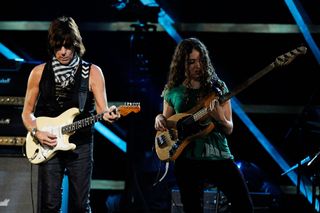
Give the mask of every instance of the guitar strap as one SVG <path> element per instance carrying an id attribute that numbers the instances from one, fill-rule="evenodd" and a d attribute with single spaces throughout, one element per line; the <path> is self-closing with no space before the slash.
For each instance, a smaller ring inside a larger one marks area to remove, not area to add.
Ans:
<path id="1" fill-rule="evenodd" d="M 82 60 L 80 65 L 82 66 L 81 75 L 81 82 L 79 90 L 79 107 L 80 113 L 83 112 L 86 101 L 88 88 L 89 80 L 90 65 L 91 65 L 90 63 L 83 61 Z"/>

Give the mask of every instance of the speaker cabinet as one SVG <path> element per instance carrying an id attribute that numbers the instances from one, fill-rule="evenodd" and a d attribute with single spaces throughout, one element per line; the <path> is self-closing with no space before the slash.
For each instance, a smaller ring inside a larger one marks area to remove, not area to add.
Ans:
<path id="1" fill-rule="evenodd" d="M 230 213 L 230 204 L 224 194 L 220 191 L 215 188 L 211 189 L 205 189 L 203 193 L 203 213 Z M 270 213 L 273 203 L 273 199 L 270 193 L 250 192 L 253 201 L 254 207 L 254 211 L 257 213 Z M 171 192 L 172 203 L 171 206 L 171 213 L 183 213 L 183 205 L 181 202 L 179 189 L 174 188 Z"/>
<path id="2" fill-rule="evenodd" d="M 0 212 L 3 213 L 11 213 L 32 212 L 36 212 L 37 208 L 37 190 L 38 170 L 38 166 L 30 163 L 25 157 L 6 157 L 0 156 Z"/>
<path id="3" fill-rule="evenodd" d="M 214 213 L 218 212 L 220 213 L 224 212 L 228 212 L 229 206 L 229 204 L 226 198 L 223 193 L 215 189 L 211 189 L 209 190 L 204 190 L 203 199 L 203 212 L 206 213 Z M 180 194 L 179 189 L 172 189 L 171 194 L 172 198 L 171 213 L 183 213 L 183 206 L 180 199 Z"/>

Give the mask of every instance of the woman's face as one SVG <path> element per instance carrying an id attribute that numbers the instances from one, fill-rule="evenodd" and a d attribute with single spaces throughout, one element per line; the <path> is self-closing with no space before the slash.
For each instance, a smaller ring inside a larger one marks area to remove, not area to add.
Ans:
<path id="1" fill-rule="evenodd" d="M 200 80 L 200 79 L 202 75 L 202 63 L 201 59 L 200 52 L 194 49 L 193 49 L 191 53 L 190 52 L 189 57 L 187 60 L 187 77 L 191 80 L 196 80 L 196 81 Z"/>

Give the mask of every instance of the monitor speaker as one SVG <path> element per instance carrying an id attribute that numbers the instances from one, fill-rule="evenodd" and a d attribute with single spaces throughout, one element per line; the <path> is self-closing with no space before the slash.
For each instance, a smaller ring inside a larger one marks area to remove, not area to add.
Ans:
<path id="1" fill-rule="evenodd" d="M 37 190 L 38 170 L 38 166 L 30 163 L 25 157 L 6 157 L 0 156 L 0 191 L 1 189 L 0 198 L 0 213 L 11 213 L 32 212 L 36 212 L 37 208 Z"/>
<path id="2" fill-rule="evenodd" d="M 217 188 L 211 189 L 205 189 L 203 193 L 203 213 L 230 213 L 230 204 L 225 196 L 222 192 L 217 190 Z M 270 193 L 258 192 L 250 192 L 253 201 L 254 207 L 254 213 L 270 213 L 274 202 L 272 195 Z M 183 205 L 181 202 L 179 189 L 174 188 L 171 192 L 172 203 L 171 204 L 171 213 L 183 213 Z"/>
<path id="3" fill-rule="evenodd" d="M 203 192 L 203 212 L 206 213 L 217 213 L 215 212 L 223 213 L 227 213 L 229 209 L 229 204 L 224 194 L 220 191 L 219 192 L 216 188 L 214 189 L 209 189 L 211 190 L 205 189 Z M 178 189 L 173 188 L 171 192 L 171 197 L 172 201 L 171 208 L 171 213 L 183 213 L 183 205 L 181 202 L 179 189 Z"/>

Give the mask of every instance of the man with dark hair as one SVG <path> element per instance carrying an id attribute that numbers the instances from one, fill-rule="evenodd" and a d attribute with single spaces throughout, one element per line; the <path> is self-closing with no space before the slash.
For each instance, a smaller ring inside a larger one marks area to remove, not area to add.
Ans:
<path id="1" fill-rule="evenodd" d="M 111 123 L 119 118 L 120 114 L 116 106 L 108 107 L 104 75 L 100 67 L 82 60 L 85 49 L 78 27 L 73 18 L 64 16 L 56 19 L 51 23 L 48 32 L 48 44 L 49 60 L 45 63 L 35 66 L 29 76 L 22 116 L 22 120 L 32 139 L 40 147 L 34 156 L 28 157 L 30 161 L 39 164 L 39 207 L 38 211 L 42 213 L 49 212 L 60 212 L 62 201 L 62 182 L 64 174 L 68 174 L 69 186 L 68 213 L 80 213 L 91 212 L 89 197 L 92 171 L 93 167 L 93 124 L 73 132 L 70 138 L 62 135 L 66 129 L 57 131 L 51 126 L 58 123 L 63 124 L 71 119 L 84 121 L 77 126 L 73 126 L 69 128 L 77 128 L 81 125 L 85 126 L 92 121 L 85 118 L 92 118 L 95 112 L 101 114 L 101 118 Z M 49 119 L 43 119 L 40 126 L 39 117 Z M 67 144 L 64 148 L 58 149 L 63 144 Z M 47 121 L 47 128 L 42 124 Z M 27 156 L 28 154 L 28 143 L 27 145 Z"/>

